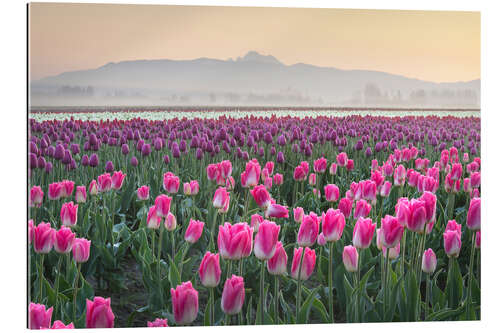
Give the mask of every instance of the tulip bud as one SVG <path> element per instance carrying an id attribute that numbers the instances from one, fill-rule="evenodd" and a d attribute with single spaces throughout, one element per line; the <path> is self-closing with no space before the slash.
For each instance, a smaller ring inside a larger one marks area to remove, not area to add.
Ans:
<path id="1" fill-rule="evenodd" d="M 443 236 L 444 244 L 445 251 L 449 258 L 450 257 L 458 257 L 461 247 L 461 242 L 460 235 L 459 231 L 455 230 L 449 230 L 444 232 Z"/>
<path id="2" fill-rule="evenodd" d="M 177 325 L 186 325 L 191 323 L 195 320 L 198 313 L 198 293 L 193 287 L 191 281 L 187 281 L 189 282 L 184 282 L 176 287 L 176 289 L 171 288 L 172 306 L 175 320 Z"/>
<path id="3" fill-rule="evenodd" d="M 479 229 L 476 233 L 475 246 L 476 249 L 479 249 L 480 248 L 481 240 L 481 232 Z"/>
<path id="4" fill-rule="evenodd" d="M 62 321 L 58 320 L 54 322 L 51 328 L 52 329 L 73 329 L 75 328 L 73 323 L 72 322 L 67 325 L 65 325 Z"/>
<path id="5" fill-rule="evenodd" d="M 28 223 L 28 244 L 32 244 L 31 243 L 34 238 L 34 232 L 35 228 L 33 220 L 29 220 Z"/>
<path id="6" fill-rule="evenodd" d="M 172 198 L 164 194 L 160 194 L 160 195 L 156 197 L 155 201 L 156 213 L 159 217 L 167 217 L 170 210 L 170 207 Z"/>
<path id="7" fill-rule="evenodd" d="M 124 179 L 126 176 L 127 175 L 121 172 L 123 171 L 116 171 L 118 172 L 114 172 L 111 178 L 111 183 L 112 181 L 111 187 L 112 189 L 117 190 L 121 189 Z"/>
<path id="8" fill-rule="evenodd" d="M 176 217 L 170 212 L 166 216 L 164 225 L 166 229 L 166 230 L 171 231 L 175 230 L 177 223 Z M 190 235 L 194 237 L 196 235 Z M 201 234 L 200 235 L 201 237 Z"/>
<path id="9" fill-rule="evenodd" d="M 55 235 L 55 239 L 54 246 L 55 251 L 62 254 L 71 252 L 73 246 L 74 238 L 75 240 L 75 235 L 71 230 L 70 228 L 63 226 L 62 225 L 60 230 L 56 231 Z"/>
<path id="10" fill-rule="evenodd" d="M 93 301 L 86 299 L 86 328 L 114 328 L 114 321 L 115 317 L 110 306 L 111 298 L 104 298 L 96 296 Z"/>
<path id="11" fill-rule="evenodd" d="M 271 203 L 265 212 L 265 217 L 267 218 L 271 217 L 278 218 L 288 218 L 289 214 L 288 208 L 287 206 L 279 205 L 280 204 Z"/>
<path id="12" fill-rule="evenodd" d="M 425 273 L 431 274 L 435 271 L 437 264 L 437 259 L 434 251 L 430 248 L 425 251 L 424 252 L 422 258 L 422 271 Z"/>
<path id="13" fill-rule="evenodd" d="M 356 272 L 358 269 L 358 253 L 356 247 L 349 245 L 350 246 L 345 246 L 343 252 L 343 256 L 342 256 L 345 269 L 349 272 Z"/>
<path id="14" fill-rule="evenodd" d="M 49 329 L 52 317 L 53 307 L 46 309 L 44 304 L 30 303 L 29 308 L 29 312 L 28 317 L 29 321 L 28 324 L 29 328 L 34 330 L 45 329 Z"/>
<path id="15" fill-rule="evenodd" d="M 252 195 L 255 201 L 259 207 L 266 208 L 271 204 L 271 197 L 267 190 L 266 190 L 265 186 L 261 185 L 256 185 L 253 190 L 249 190 Z"/>
<path id="16" fill-rule="evenodd" d="M 92 180 L 89 186 L 88 190 L 89 194 L 93 196 L 98 194 L 98 188 L 96 180 Z"/>
<path id="17" fill-rule="evenodd" d="M 230 197 L 225 187 L 219 187 L 215 192 L 213 199 L 213 206 L 218 209 L 222 209 L 227 205 L 229 204 Z"/>
<path id="18" fill-rule="evenodd" d="M 84 186 L 77 186 L 76 188 L 75 197 L 75 201 L 78 203 L 85 203 L 86 201 L 86 187 Z"/>
<path id="19" fill-rule="evenodd" d="M 470 204 L 467 216 L 467 226 L 470 230 L 475 231 L 480 230 L 481 218 L 481 199 L 479 198 L 473 198 L 470 202 Z"/>
<path id="20" fill-rule="evenodd" d="M 168 321 L 165 317 L 165 319 L 156 318 L 155 321 L 152 322 L 148 321 L 147 324 L 148 327 L 168 327 Z"/>
<path id="21" fill-rule="evenodd" d="M 29 201 L 30 207 L 41 207 L 41 205 L 43 201 L 44 192 L 42 190 L 40 186 L 33 186 L 30 191 L 30 199 Z"/>
<path id="22" fill-rule="evenodd" d="M 137 194 L 138 200 L 142 201 L 150 199 L 149 198 L 149 187 L 147 186 L 142 186 L 137 189 Z"/>
<path id="23" fill-rule="evenodd" d="M 273 181 L 276 186 L 281 186 L 283 183 L 283 175 L 279 173 L 276 173 L 273 177 Z"/>
<path id="24" fill-rule="evenodd" d="M 78 212 L 78 205 L 74 205 L 72 201 L 71 202 L 65 203 L 62 205 L 60 215 L 61 220 L 62 224 L 66 226 L 71 227 L 75 226 L 77 222 Z"/>
<path id="25" fill-rule="evenodd" d="M 75 262 L 80 263 L 87 262 L 89 258 L 90 254 L 90 249 L 91 241 L 83 238 L 75 238 L 73 244 L 73 257 L 75 261 Z"/>
<path id="26" fill-rule="evenodd" d="M 213 254 L 207 251 L 204 256 L 200 264 L 199 270 L 199 274 L 201 282 L 203 286 L 212 288 L 217 286 L 220 280 L 221 272 L 219 260 L 219 254 Z"/>
<path id="27" fill-rule="evenodd" d="M 356 223 L 354 227 L 353 234 L 353 244 L 356 248 L 360 249 L 364 249 L 369 247 L 374 234 L 376 228 L 376 224 L 371 222 L 373 220 L 366 218 L 359 218 Z"/>
<path id="28" fill-rule="evenodd" d="M 404 231 L 404 227 L 399 223 L 397 218 L 389 215 L 386 215 L 381 222 L 380 234 L 381 242 L 384 247 L 391 248 L 395 247 L 400 241 L 402 237 Z"/>
<path id="29" fill-rule="evenodd" d="M 295 222 L 300 223 L 302 223 L 304 215 L 304 211 L 302 207 L 295 207 L 297 208 L 293 208 L 294 218 Z"/>
<path id="30" fill-rule="evenodd" d="M 306 281 L 312 274 L 314 270 L 316 261 L 316 255 L 314 250 L 312 250 L 306 246 L 304 255 L 302 261 L 300 276 L 300 280 Z M 303 247 L 299 247 L 294 249 L 294 255 L 292 263 L 291 271 L 291 275 L 293 279 L 299 280 L 299 269 L 302 253 L 304 249 Z"/>
<path id="31" fill-rule="evenodd" d="M 322 214 L 322 233 L 326 242 L 334 242 L 340 240 L 345 226 L 345 219 L 343 215 L 340 210 L 335 210 L 331 208 L 326 211 L 328 212 Z"/>
<path id="32" fill-rule="evenodd" d="M 288 258 L 286 252 L 283 247 L 282 243 L 279 240 L 276 244 L 276 249 L 272 258 L 267 261 L 267 266 L 268 272 L 272 275 L 283 275 L 287 273 L 287 260 Z"/>
<path id="33" fill-rule="evenodd" d="M 255 237 L 254 253 L 257 258 L 261 260 L 268 260 L 272 258 L 275 252 L 279 234 L 280 228 L 276 223 L 265 220 L 261 223 L 260 223 L 258 231 Z"/>
<path id="34" fill-rule="evenodd" d="M 386 258 L 388 254 L 389 260 L 393 260 L 397 258 L 399 256 L 400 250 L 400 243 L 399 243 L 394 247 L 390 248 L 382 247 L 382 252 L 384 256 L 384 258 Z"/>
<path id="35" fill-rule="evenodd" d="M 196 243 L 201 236 L 202 232 L 203 232 L 204 222 L 199 221 L 191 219 L 185 233 L 184 239 L 189 243 L 193 244 Z"/>
<path id="36" fill-rule="evenodd" d="M 221 303 L 221 307 L 224 312 L 228 315 L 233 315 L 238 313 L 241 311 L 244 301 L 245 296 L 244 281 L 243 277 L 232 275 L 232 277 L 226 280 L 222 294 Z"/>
<path id="37" fill-rule="evenodd" d="M 104 173 L 106 174 L 99 175 L 97 180 L 98 188 L 99 192 L 108 192 L 112 187 L 112 182 L 111 175 L 108 173 Z"/>
<path id="38" fill-rule="evenodd" d="M 326 200 L 326 201 L 330 202 L 334 202 L 338 200 L 340 195 L 339 188 L 334 184 L 329 184 L 324 187 L 324 189 Z"/>
<path id="39" fill-rule="evenodd" d="M 178 192 L 180 184 L 180 179 L 171 172 L 168 172 L 164 174 L 163 179 L 163 187 L 167 192 L 171 194 L 176 193 Z"/>
<path id="40" fill-rule="evenodd" d="M 368 203 L 363 199 L 362 199 L 358 201 L 357 201 L 354 213 L 354 219 L 363 218 L 369 216 L 371 209 L 371 205 Z"/>
<path id="41" fill-rule="evenodd" d="M 311 211 L 309 215 L 305 215 L 303 220 L 299 227 L 299 231 L 297 237 L 297 242 L 300 247 L 310 247 L 314 245 L 316 241 L 318 235 L 319 229 L 319 220 L 316 214 Z"/>
<path id="42" fill-rule="evenodd" d="M 34 241 L 33 243 L 35 252 L 37 253 L 46 254 L 50 252 L 54 244 L 55 240 L 55 235 L 56 231 L 51 227 L 50 223 L 41 222 L 41 223 L 37 225 L 34 229 Z"/>
<path id="43" fill-rule="evenodd" d="M 339 203 L 338 209 L 340 210 L 346 219 L 350 217 L 351 215 L 353 202 L 350 199 L 346 198 L 342 198 Z"/>

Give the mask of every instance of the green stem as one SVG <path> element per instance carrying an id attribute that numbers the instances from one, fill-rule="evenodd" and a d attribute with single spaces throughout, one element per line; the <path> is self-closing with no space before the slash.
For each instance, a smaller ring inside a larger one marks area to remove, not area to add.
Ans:
<path id="1" fill-rule="evenodd" d="M 210 324 L 211 326 L 214 325 L 214 292 L 214 288 L 209 288 L 210 292 Z"/>
<path id="2" fill-rule="evenodd" d="M 162 306 L 163 304 L 163 294 L 162 289 L 161 270 L 160 262 L 161 260 L 161 250 L 162 246 L 163 230 L 164 226 L 163 223 L 160 223 L 160 229 L 159 234 L 160 232 L 158 245 L 157 264 L 157 271 L 158 283 L 160 294 L 160 299 Z M 155 234 L 155 232 L 153 229 L 153 234 Z"/>
<path id="3" fill-rule="evenodd" d="M 403 232 L 403 234 L 401 242 L 401 258 L 400 271 L 400 275 L 403 276 L 404 274 L 405 258 L 405 254 L 406 236 L 407 232 L 406 231 L 406 227 Z"/>
<path id="4" fill-rule="evenodd" d="M 301 303 L 301 299 L 302 291 L 301 293 L 302 282 L 301 275 L 303 260 L 305 252 L 305 247 L 302 248 L 301 258 L 299 264 L 297 282 L 297 289 L 296 308 L 296 323 L 298 323 Z"/>
<path id="5" fill-rule="evenodd" d="M 475 250 L 475 238 L 476 234 L 473 230 L 471 238 L 472 239 L 471 248 L 471 253 L 469 266 L 468 285 L 468 292 L 466 304 L 466 315 L 468 320 L 472 320 L 471 308 L 472 296 L 472 285 L 473 269 Z"/>
<path id="6" fill-rule="evenodd" d="M 279 324 L 279 280 L 279 276 L 277 275 L 275 275 L 274 280 L 275 278 L 274 285 L 274 309 L 275 321 L 275 325 Z"/>
<path id="7" fill-rule="evenodd" d="M 385 271 L 384 276 L 385 280 L 384 285 L 384 298 L 383 296 L 384 302 L 384 320 L 392 320 L 392 318 L 389 319 L 385 316 L 387 316 L 387 309 L 388 301 L 387 299 L 388 295 L 389 277 L 388 279 L 389 273 L 389 264 L 390 260 L 388 254 L 389 256 L 389 248 L 386 248 L 385 255 L 386 255 L 385 262 Z"/>
<path id="8" fill-rule="evenodd" d="M 359 249 L 359 254 L 358 265 L 357 276 L 358 288 L 361 281 L 361 271 L 362 253 L 362 249 Z M 360 297 L 361 293 L 359 289 L 358 292 L 356 296 L 357 302 L 357 307 L 360 307 Z M 357 322 L 361 322 L 361 309 L 357 309 L 357 319 L 356 317 Z"/>
<path id="9" fill-rule="evenodd" d="M 263 323 L 265 302 L 264 301 L 265 294 L 264 296 L 264 287 L 265 269 L 265 265 L 266 261 L 262 260 L 261 264 L 260 281 L 260 306 L 259 319 L 258 323 L 262 325 Z"/>
<path id="10" fill-rule="evenodd" d="M 59 284 L 61 272 L 61 266 L 63 258 L 63 256 L 61 255 L 59 255 L 57 266 L 57 274 L 55 284 L 55 290 L 56 300 L 55 307 L 55 311 L 57 314 L 58 306 L 58 301 L 59 297 L 58 296 L 59 288 Z"/>
<path id="11" fill-rule="evenodd" d="M 77 302 L 76 302 L 78 287 L 78 280 L 80 277 L 80 273 L 81 263 L 78 263 L 77 266 L 77 273 L 75 277 L 74 284 L 73 303 L 73 321 L 75 324 L 77 319 L 76 314 Z"/>
<path id="12" fill-rule="evenodd" d="M 214 237 L 215 231 L 215 227 L 217 223 L 217 211 L 214 211 L 213 221 L 212 223 L 210 235 L 211 239 L 210 240 L 210 250 L 212 253 L 215 249 L 215 243 Z"/>
<path id="13" fill-rule="evenodd" d="M 430 290 L 430 273 L 426 274 L 426 292 L 425 309 L 425 320 L 427 320 L 428 316 L 429 308 Z"/>
<path id="14" fill-rule="evenodd" d="M 43 274 L 43 270 L 44 254 L 40 254 L 39 271 L 39 303 L 42 303 L 43 301 L 43 281 L 44 277 Z"/>
<path id="15" fill-rule="evenodd" d="M 243 257 L 239 262 L 239 276 L 243 277 Z M 244 311 L 240 311 L 238 315 L 238 321 L 239 325 L 243 325 L 243 316 L 242 312 Z"/>
<path id="16" fill-rule="evenodd" d="M 330 320 L 332 324 L 334 321 L 333 300 L 333 284 L 332 280 L 333 274 L 333 247 L 334 243 L 332 242 L 328 242 L 329 253 L 328 280 L 329 300 L 329 304 Z"/>
<path id="17" fill-rule="evenodd" d="M 171 235 L 172 249 L 172 262 L 175 263 L 175 255 L 176 251 L 175 240 L 175 229 L 171 231 Z"/>

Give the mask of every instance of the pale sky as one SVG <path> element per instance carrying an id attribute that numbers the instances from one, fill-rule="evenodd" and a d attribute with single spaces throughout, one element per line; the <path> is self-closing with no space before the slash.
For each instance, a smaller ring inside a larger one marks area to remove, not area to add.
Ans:
<path id="1" fill-rule="evenodd" d="M 30 60 L 31 80 L 68 71 L 95 68 L 110 62 L 143 59 L 193 59 L 203 57 L 220 59 L 235 58 L 253 50 L 266 55 L 271 54 L 285 64 L 289 65 L 300 62 L 321 66 L 345 69 L 364 69 L 382 71 L 435 82 L 466 81 L 480 78 L 480 12 L 439 11 L 405 11 L 326 9 L 182 6 L 162 5 L 124 5 L 32 3 L 30 7 Z"/>

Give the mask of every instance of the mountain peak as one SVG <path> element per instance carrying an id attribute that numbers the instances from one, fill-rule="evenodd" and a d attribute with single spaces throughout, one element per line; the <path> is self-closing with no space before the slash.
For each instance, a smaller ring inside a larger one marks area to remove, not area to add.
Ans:
<path id="1" fill-rule="evenodd" d="M 273 56 L 271 55 L 262 55 L 255 51 L 249 51 L 246 55 L 242 57 L 238 57 L 236 61 L 241 62 L 259 62 L 264 63 L 283 64 Z"/>

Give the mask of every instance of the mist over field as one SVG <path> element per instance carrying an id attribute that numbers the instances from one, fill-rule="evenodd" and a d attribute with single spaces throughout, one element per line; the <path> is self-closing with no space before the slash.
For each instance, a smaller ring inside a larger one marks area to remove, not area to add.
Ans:
<path id="1" fill-rule="evenodd" d="M 171 60 L 167 59 L 124 61 L 116 63 L 111 62 L 94 69 L 67 72 L 30 82 L 31 106 L 94 105 L 231 105 L 330 106 L 439 107 L 480 107 L 480 80 L 440 83 L 420 80 L 378 71 L 358 70 L 343 70 L 332 67 L 322 67 L 301 63 L 286 65 L 271 55 L 263 55 L 251 50 L 245 56 L 226 60 L 203 58 L 191 60 Z"/>

